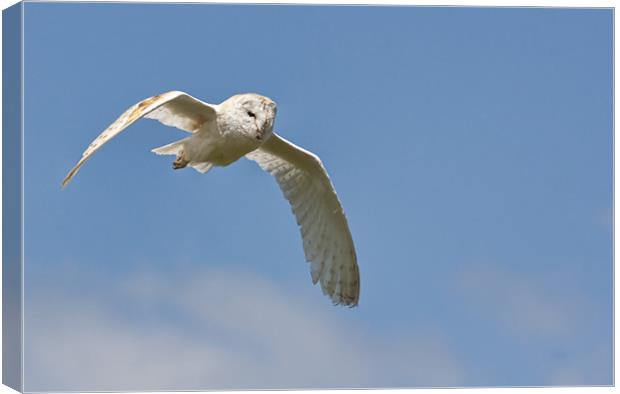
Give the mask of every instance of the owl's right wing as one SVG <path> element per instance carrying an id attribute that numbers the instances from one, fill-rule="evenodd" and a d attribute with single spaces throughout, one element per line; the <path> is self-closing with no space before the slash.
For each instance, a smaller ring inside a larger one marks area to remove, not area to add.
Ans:
<path id="1" fill-rule="evenodd" d="M 317 156 L 293 144 L 274 133 L 260 148 L 246 155 L 250 159 L 257 162 L 261 168 L 275 177 L 284 195 L 291 205 L 301 231 L 306 259 L 311 263 L 311 276 L 314 284 L 320 281 L 323 293 L 329 296 L 334 303 L 352 307 L 358 304 L 360 288 L 360 277 L 354 245 L 345 215 L 334 188 L 325 169 Z"/>
<path id="2" fill-rule="evenodd" d="M 109 141 L 139 119 L 143 117 L 157 120 L 165 125 L 175 127 L 185 131 L 193 133 L 208 123 L 212 123 L 216 130 L 216 114 L 217 106 L 205 103 L 183 92 L 177 91 L 172 91 L 145 99 L 129 108 L 91 143 L 83 153 L 81 159 L 67 175 L 61 184 L 64 188 L 77 173 L 83 164 L 98 150 Z"/>

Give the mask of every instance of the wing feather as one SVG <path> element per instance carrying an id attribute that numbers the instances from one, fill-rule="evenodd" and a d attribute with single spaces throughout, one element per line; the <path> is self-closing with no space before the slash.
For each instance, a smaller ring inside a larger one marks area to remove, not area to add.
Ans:
<path id="1" fill-rule="evenodd" d="M 89 145 L 76 165 L 63 180 L 62 186 L 65 187 L 77 173 L 83 164 L 98 150 L 109 141 L 136 121 L 142 117 L 158 120 L 165 125 L 176 127 L 188 132 L 194 132 L 208 122 L 216 122 L 216 106 L 205 103 L 183 92 L 177 91 L 171 91 L 145 99 L 127 109 L 122 115 L 105 130 Z"/>
<path id="2" fill-rule="evenodd" d="M 345 215 L 334 188 L 325 169 L 317 156 L 289 142 L 274 133 L 260 148 L 246 155 L 250 159 L 257 162 L 261 168 L 270 173 L 275 177 L 284 195 L 290 203 L 301 233 L 306 260 L 311 263 L 310 269 L 313 283 L 320 282 L 323 293 L 329 296 L 334 303 L 353 307 L 358 304 L 360 288 L 359 271 L 353 242 Z"/>

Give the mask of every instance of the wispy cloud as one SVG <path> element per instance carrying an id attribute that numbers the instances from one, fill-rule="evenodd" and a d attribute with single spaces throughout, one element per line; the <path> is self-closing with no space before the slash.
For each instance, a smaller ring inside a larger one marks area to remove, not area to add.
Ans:
<path id="1" fill-rule="evenodd" d="M 502 265 L 483 264 L 468 267 L 457 275 L 457 287 L 463 297 L 464 304 L 483 322 L 495 324 L 498 332 L 514 339 L 514 343 L 533 356 L 532 362 L 539 365 L 538 375 L 542 378 L 528 384 L 541 385 L 612 385 L 611 321 L 610 310 L 605 310 L 605 304 L 597 303 L 594 298 L 579 281 L 578 275 L 569 268 L 561 272 L 544 272 L 524 274 Z"/>
<path id="2" fill-rule="evenodd" d="M 356 324 L 354 311 L 309 302 L 303 295 L 278 286 L 255 273 L 210 270 L 174 278 L 149 274 L 135 274 L 114 286 L 91 291 L 70 282 L 49 282 L 32 297 L 28 307 L 26 338 L 26 390 L 120 390 L 262 388 L 453 386 L 465 384 L 465 373 L 457 358 L 446 345 L 439 332 L 410 334 L 406 332 L 387 338 L 379 334 L 363 330 Z"/>
<path id="3" fill-rule="evenodd" d="M 169 270 L 158 270 L 150 263 L 147 269 L 123 275 L 93 271 L 94 267 L 70 265 L 31 279 L 26 318 L 26 390 L 120 390 L 380 387 L 465 386 L 469 384 L 501 384 L 505 369 L 494 371 L 487 361 L 465 351 L 459 340 L 476 341 L 491 332 L 496 343 L 505 345 L 492 355 L 494 360 L 504 360 L 514 368 L 517 384 L 540 385 L 611 384 L 610 313 L 583 289 L 575 272 L 523 273 L 504 265 L 468 265 L 466 270 L 454 273 L 454 308 L 464 309 L 475 321 L 476 334 L 459 334 L 459 327 L 432 320 L 413 329 L 403 326 L 396 332 L 373 328 L 363 308 L 350 310 L 331 306 L 317 293 L 318 288 L 304 288 L 252 272 L 223 268 L 189 272 L 183 269 L 171 275 Z M 518 360 L 531 360 L 520 368 Z"/>

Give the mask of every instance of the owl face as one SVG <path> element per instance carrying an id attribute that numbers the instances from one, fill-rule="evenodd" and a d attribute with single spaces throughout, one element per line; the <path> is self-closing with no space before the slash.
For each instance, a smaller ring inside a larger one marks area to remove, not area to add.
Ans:
<path id="1" fill-rule="evenodd" d="M 259 142 L 266 140 L 271 136 L 277 110 L 276 104 L 270 99 L 260 95 L 250 93 L 233 96 L 221 105 L 232 112 L 236 122 L 245 135 Z"/>

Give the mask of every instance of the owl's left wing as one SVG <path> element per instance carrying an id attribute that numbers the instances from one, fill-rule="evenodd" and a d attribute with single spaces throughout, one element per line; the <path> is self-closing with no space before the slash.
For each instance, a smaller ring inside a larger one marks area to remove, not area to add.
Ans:
<path id="1" fill-rule="evenodd" d="M 360 288 L 359 270 L 354 245 L 345 215 L 334 188 L 325 169 L 317 156 L 293 144 L 274 133 L 260 148 L 246 155 L 250 159 L 257 162 L 261 168 L 270 173 L 275 177 L 284 195 L 291 205 L 301 231 L 306 259 L 311 263 L 311 276 L 314 284 L 320 281 L 323 293 L 329 296 L 334 303 L 353 307 L 358 304 Z"/>
<path id="2" fill-rule="evenodd" d="M 143 100 L 129 108 L 115 121 L 94 140 L 89 145 L 78 162 L 65 177 L 62 183 L 64 189 L 87 160 L 105 144 L 139 119 L 143 117 L 157 120 L 165 125 L 178 128 L 191 133 L 206 125 L 211 124 L 215 125 L 217 114 L 217 105 L 207 104 L 181 91 L 170 91 Z"/>

